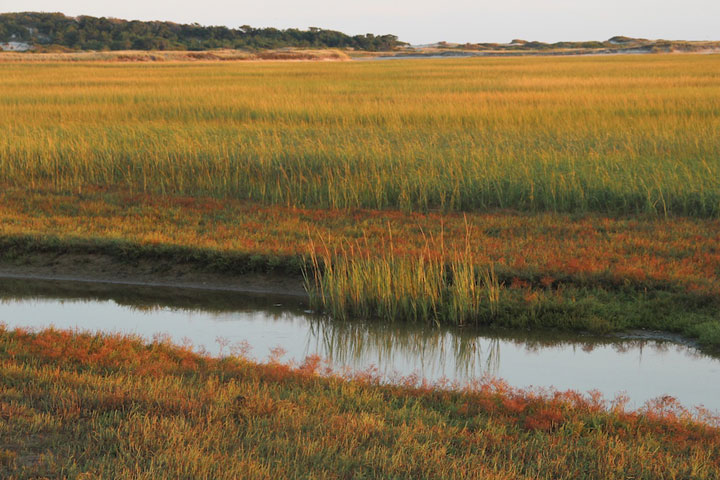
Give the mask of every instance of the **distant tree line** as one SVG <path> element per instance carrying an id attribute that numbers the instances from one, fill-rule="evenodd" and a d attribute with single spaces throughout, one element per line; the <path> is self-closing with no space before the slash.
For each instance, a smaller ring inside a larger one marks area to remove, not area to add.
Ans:
<path id="1" fill-rule="evenodd" d="M 602 49 L 614 51 L 635 50 L 652 52 L 657 51 L 695 51 L 718 47 L 718 42 L 695 42 L 660 40 L 650 40 L 642 38 L 635 38 L 624 36 L 615 36 L 605 41 L 581 41 L 577 42 L 563 41 L 552 43 L 514 39 L 509 44 L 493 43 L 483 43 L 449 44 L 445 42 L 438 43 L 441 48 L 473 50 L 504 51 L 524 51 L 528 50 L 539 51 L 551 51 L 567 49 L 575 49 L 598 50 Z"/>
<path id="2" fill-rule="evenodd" d="M 43 47 L 59 46 L 76 50 L 202 50 L 220 48 L 245 49 L 266 49 L 288 47 L 315 48 L 349 48 L 373 51 L 391 50 L 405 44 L 393 35 L 375 35 L 371 34 L 350 36 L 341 32 L 311 27 L 307 30 L 294 29 L 256 28 L 246 25 L 235 29 L 222 26 L 202 26 L 198 24 L 182 24 L 160 21 L 130 21 L 112 18 L 98 18 L 89 16 L 69 17 L 59 13 L 43 13 L 25 12 L 0 14 L 0 42 L 17 41 Z"/>

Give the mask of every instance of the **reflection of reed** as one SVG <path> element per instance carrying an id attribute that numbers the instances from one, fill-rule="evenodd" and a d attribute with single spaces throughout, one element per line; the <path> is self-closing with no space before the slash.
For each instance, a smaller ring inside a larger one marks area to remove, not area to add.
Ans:
<path id="1" fill-rule="evenodd" d="M 487 374 L 497 377 L 499 372 L 500 364 L 500 338 L 491 338 L 490 341 L 490 347 L 487 355 L 486 366 L 485 370 Z"/>
<path id="2" fill-rule="evenodd" d="M 311 321 L 306 342 L 306 352 L 319 352 L 334 364 L 356 368 L 374 364 L 382 369 L 403 362 L 426 376 L 440 377 L 446 372 L 459 381 L 489 375 L 497 376 L 500 365 L 500 339 L 479 336 L 465 331 L 426 328 L 413 328 L 395 324 L 386 324 L 361 322 L 342 322 L 325 319 L 316 319 Z"/>

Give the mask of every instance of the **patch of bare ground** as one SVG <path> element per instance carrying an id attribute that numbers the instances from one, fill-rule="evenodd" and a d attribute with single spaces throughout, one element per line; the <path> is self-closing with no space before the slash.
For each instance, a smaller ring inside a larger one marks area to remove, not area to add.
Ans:
<path id="1" fill-rule="evenodd" d="M 270 273 L 259 273 L 229 274 L 204 271 L 192 265 L 174 263 L 166 260 L 155 260 L 143 259 L 131 262 L 121 262 L 106 255 L 69 253 L 65 254 L 40 253 L 29 256 L 23 256 L 17 259 L 0 261 L 0 278 L 54 280 L 160 287 L 175 287 L 257 294 L 265 294 L 277 296 L 306 297 L 302 276 L 297 275 Z"/>

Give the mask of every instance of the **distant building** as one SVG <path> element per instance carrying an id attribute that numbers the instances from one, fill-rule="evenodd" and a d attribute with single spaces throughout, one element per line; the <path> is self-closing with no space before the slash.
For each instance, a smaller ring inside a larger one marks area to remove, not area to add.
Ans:
<path id="1" fill-rule="evenodd" d="M 5 51 L 23 52 L 31 49 L 33 47 L 27 43 L 21 42 L 11 41 L 4 43 L 0 43 L 0 50 Z"/>

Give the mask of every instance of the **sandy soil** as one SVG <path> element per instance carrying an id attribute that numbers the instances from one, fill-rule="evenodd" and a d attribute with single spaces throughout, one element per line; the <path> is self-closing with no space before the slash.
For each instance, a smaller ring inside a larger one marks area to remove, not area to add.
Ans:
<path id="1" fill-rule="evenodd" d="M 180 287 L 185 288 L 298 297 L 307 298 L 302 277 L 260 273 L 237 275 L 230 275 L 201 271 L 186 265 L 179 265 L 164 261 L 139 261 L 133 264 L 119 262 L 102 255 L 56 254 L 39 254 L 13 261 L 0 261 L 0 278 L 74 281 L 145 286 Z"/>

